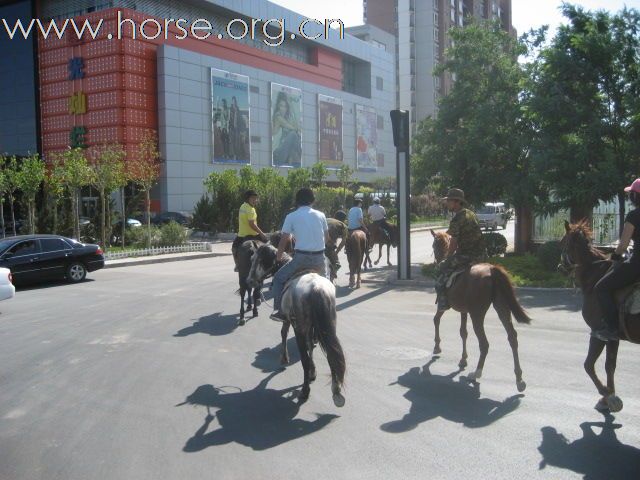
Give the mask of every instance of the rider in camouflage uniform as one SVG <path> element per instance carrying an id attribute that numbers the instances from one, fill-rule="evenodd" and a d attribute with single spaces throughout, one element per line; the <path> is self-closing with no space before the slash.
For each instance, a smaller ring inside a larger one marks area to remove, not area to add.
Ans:
<path id="1" fill-rule="evenodd" d="M 454 272 L 459 271 L 486 260 L 486 251 L 481 230 L 475 213 L 464 207 L 465 203 L 464 192 L 459 189 L 451 189 L 444 199 L 447 203 L 447 208 L 456 214 L 450 223 L 448 234 L 452 237 L 450 247 L 446 257 L 438 266 L 439 275 L 436 281 L 437 302 L 439 311 L 450 309 L 446 293 L 446 286 L 450 277 Z"/>
<path id="2" fill-rule="evenodd" d="M 325 254 L 330 261 L 334 276 L 337 276 L 337 272 L 341 267 L 338 256 L 338 254 L 345 245 L 348 234 L 347 226 L 344 222 L 334 218 L 327 218 L 330 242 L 327 243 L 325 249 Z"/>

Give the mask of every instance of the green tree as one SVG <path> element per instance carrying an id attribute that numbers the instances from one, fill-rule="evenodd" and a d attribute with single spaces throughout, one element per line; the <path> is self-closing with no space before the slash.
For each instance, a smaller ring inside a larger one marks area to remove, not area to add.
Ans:
<path id="1" fill-rule="evenodd" d="M 546 192 L 544 196 L 546 209 L 551 211 L 569 207 L 573 221 L 591 217 L 592 209 L 601 201 L 617 197 L 620 207 L 621 225 L 624 217 L 625 199 L 621 187 L 637 175 L 637 169 L 640 135 L 640 17 L 639 11 L 626 9 L 614 15 L 604 11 L 591 12 L 565 3 L 561 8 L 569 23 L 560 27 L 555 37 L 547 44 L 542 45 L 535 61 L 529 66 L 531 78 L 526 96 L 527 112 L 537 134 L 531 152 L 534 167 L 541 179 Z"/>
<path id="2" fill-rule="evenodd" d="M 147 235 L 147 248 L 151 247 L 152 234 L 151 227 L 151 201 L 150 194 L 151 190 L 157 183 L 161 174 L 161 165 L 157 133 L 153 130 L 148 130 L 144 135 L 133 158 L 129 160 L 128 169 L 130 175 L 130 179 L 139 186 L 144 193 L 145 199 L 145 212 Z"/>
<path id="3" fill-rule="evenodd" d="M 343 164 L 337 172 L 336 175 L 339 181 L 342 192 L 342 205 L 346 207 L 347 190 L 352 186 L 353 180 L 354 171 L 348 164 Z"/>
<path id="4" fill-rule="evenodd" d="M 272 168 L 264 168 L 259 171 L 257 175 L 259 199 L 258 208 L 257 206 L 259 224 L 264 231 L 274 231 L 280 229 L 284 219 L 284 215 L 289 205 L 288 201 L 290 197 L 287 188 L 287 182 L 285 178 L 279 174 L 277 170 Z"/>
<path id="5" fill-rule="evenodd" d="M 310 176 L 311 174 L 312 183 L 314 187 L 320 187 L 324 186 L 325 182 L 329 175 L 329 170 L 323 162 L 317 162 L 311 167 Z"/>
<path id="6" fill-rule="evenodd" d="M 63 199 L 65 191 L 64 178 L 64 168 L 62 160 L 59 155 L 53 155 L 45 174 L 45 189 L 47 202 L 47 206 L 52 216 L 52 220 L 51 229 L 52 233 L 56 234 L 58 230 L 58 206 L 61 200 Z"/>
<path id="7" fill-rule="evenodd" d="M 61 173 L 62 182 L 71 199 L 73 226 L 73 234 L 76 239 L 80 240 L 80 214 L 79 210 L 81 189 L 91 184 L 93 179 L 93 172 L 85 155 L 85 151 L 80 148 L 70 148 L 59 155 L 62 170 Z"/>
<path id="8" fill-rule="evenodd" d="M 204 181 L 204 185 L 206 189 L 211 195 L 217 212 L 217 219 L 216 230 L 220 232 L 228 232 L 235 231 L 237 227 L 237 217 L 241 199 L 240 185 L 240 181 L 236 170 L 229 169 L 222 172 L 212 172 Z"/>
<path id="9" fill-rule="evenodd" d="M 17 235 L 15 216 L 15 207 L 16 193 L 19 189 L 19 168 L 17 158 L 16 156 L 10 156 L 4 166 L 4 172 L 6 192 L 9 199 L 9 205 L 10 207 L 13 235 Z"/>
<path id="10" fill-rule="evenodd" d="M 40 191 L 45 178 L 45 164 L 38 154 L 33 154 L 23 159 L 17 172 L 16 178 L 17 184 L 23 195 L 23 199 L 26 203 L 27 211 L 28 229 L 30 234 L 35 234 L 36 196 Z"/>
<path id="11" fill-rule="evenodd" d="M 107 249 L 107 241 L 111 227 L 111 215 L 108 201 L 111 197 L 112 192 L 124 187 L 126 184 L 126 173 L 124 159 L 126 154 L 122 146 L 115 144 L 107 144 L 92 149 L 90 153 L 91 161 L 90 165 L 93 172 L 92 181 L 93 186 L 97 189 L 100 197 L 101 209 L 101 220 L 100 231 L 103 249 Z"/>

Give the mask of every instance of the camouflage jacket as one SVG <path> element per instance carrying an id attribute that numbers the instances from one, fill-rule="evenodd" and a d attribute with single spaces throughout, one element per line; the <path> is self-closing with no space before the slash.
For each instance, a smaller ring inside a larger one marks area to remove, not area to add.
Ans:
<path id="1" fill-rule="evenodd" d="M 447 233 L 456 239 L 458 246 L 455 254 L 462 255 L 477 259 L 483 258 L 486 254 L 486 250 L 482 233 L 475 213 L 468 209 L 464 208 L 454 216 L 450 223 L 449 229 Z"/>

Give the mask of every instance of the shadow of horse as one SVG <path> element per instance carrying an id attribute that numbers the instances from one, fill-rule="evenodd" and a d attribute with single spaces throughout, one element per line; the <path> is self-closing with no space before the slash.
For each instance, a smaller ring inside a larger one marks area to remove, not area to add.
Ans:
<path id="1" fill-rule="evenodd" d="M 292 337 L 287 340 L 287 346 L 290 361 L 286 366 L 281 364 L 282 344 L 279 344 L 271 348 L 267 347 L 257 352 L 254 360 L 252 366 L 260 370 L 264 373 L 281 372 L 288 366 L 297 363 L 300 359 L 299 353 L 295 337 Z"/>
<path id="2" fill-rule="evenodd" d="M 605 414 L 605 422 L 585 422 L 580 425 L 583 438 L 571 442 L 561 434 L 553 427 L 547 426 L 542 428 L 542 443 L 538 449 L 543 457 L 540 463 L 541 470 L 549 466 L 570 470 L 583 475 L 585 480 L 607 479 L 612 480 L 617 479 L 624 480 L 636 478 L 640 475 L 640 449 L 622 443 L 618 440 L 615 430 L 621 428 L 622 424 L 613 424 L 614 418 L 611 414 Z M 601 428 L 600 434 L 596 434 L 594 428 Z"/>
<path id="3" fill-rule="evenodd" d="M 191 335 L 200 333 L 215 336 L 222 336 L 230 334 L 238 327 L 237 315 L 224 315 L 220 312 L 214 314 L 202 317 L 192 324 L 194 325 L 182 329 L 172 336 L 177 337 L 185 337 Z"/>
<path id="4" fill-rule="evenodd" d="M 251 448 L 256 451 L 266 450 L 317 432 L 339 417 L 329 414 L 316 414 L 316 419 L 312 421 L 295 418 L 299 411 L 300 405 L 295 399 L 296 386 L 281 390 L 267 389 L 267 384 L 278 373 L 274 372 L 264 379 L 254 389 L 247 391 L 225 391 L 212 385 L 201 385 L 178 406 L 187 405 L 206 406 L 207 414 L 203 424 L 186 443 L 183 448 L 183 452 L 199 452 L 209 447 L 224 445 L 234 442 Z M 215 417 L 220 427 L 210 431 L 210 427 Z M 210 413 L 212 408 L 217 409 L 214 416 Z M 228 390 L 234 387 L 223 387 Z"/>
<path id="5" fill-rule="evenodd" d="M 516 395 L 508 398 L 501 402 L 486 398 L 480 398 L 480 383 L 470 381 L 464 377 L 459 377 L 457 381 L 453 380 L 462 370 L 458 370 L 448 375 L 432 375 L 429 368 L 438 358 L 434 357 L 422 369 L 415 367 L 399 377 L 396 383 L 409 389 L 404 395 L 411 403 L 410 411 L 401 419 L 383 424 L 380 428 L 387 433 L 402 433 L 415 429 L 419 424 L 439 417 L 456 423 L 460 423 L 469 428 L 479 428 L 488 426 L 517 409 L 520 404 L 520 400 L 524 395 Z"/>

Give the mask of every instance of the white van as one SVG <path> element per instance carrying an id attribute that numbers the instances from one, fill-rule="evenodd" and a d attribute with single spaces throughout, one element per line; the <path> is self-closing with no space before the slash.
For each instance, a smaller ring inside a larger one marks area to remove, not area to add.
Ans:
<path id="1" fill-rule="evenodd" d="M 484 205 L 477 213 L 478 220 L 481 228 L 496 230 L 500 227 L 506 229 L 509 217 L 507 210 L 504 203 L 485 203 Z"/>

